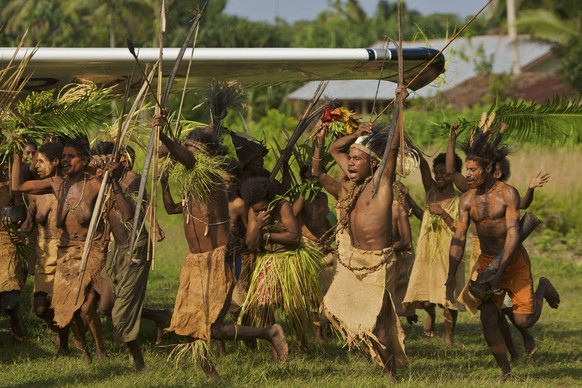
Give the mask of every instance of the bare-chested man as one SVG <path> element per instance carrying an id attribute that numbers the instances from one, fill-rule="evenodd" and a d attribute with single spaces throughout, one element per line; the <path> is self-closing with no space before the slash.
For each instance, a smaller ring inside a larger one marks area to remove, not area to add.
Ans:
<path id="1" fill-rule="evenodd" d="M 103 284 L 101 273 L 105 260 L 102 243 L 103 228 L 101 222 L 98 226 L 96 236 L 92 242 L 85 273 L 82 273 L 81 264 L 82 253 L 92 214 L 100 187 L 100 180 L 85 171 L 91 158 L 87 141 L 75 139 L 68 142 L 64 147 L 61 162 L 63 177 L 57 175 L 43 179 L 21 182 L 20 161 L 15 157 L 12 170 L 12 186 L 14 190 L 36 194 L 54 193 L 58 201 L 56 224 L 62 231 L 59 244 L 57 265 L 54 282 L 52 301 L 54 312 L 54 322 L 59 328 L 59 355 L 68 354 L 68 336 L 69 326 L 74 319 L 80 332 L 80 346 L 85 349 L 84 358 L 88 362 L 92 359 L 86 345 L 85 336 L 86 328 L 90 331 L 95 341 L 99 359 L 107 357 L 101 331 L 101 323 L 96 311 L 96 300 Z"/>
<path id="2" fill-rule="evenodd" d="M 278 324 L 265 328 L 256 328 L 238 325 L 224 324 L 223 319 L 230 306 L 230 300 L 234 284 L 232 272 L 226 262 L 227 245 L 232 238 L 227 194 L 222 179 L 218 172 L 214 172 L 216 176 L 215 183 L 211 192 L 198 191 L 205 202 L 197 202 L 191 192 L 184 193 L 183 203 L 175 203 L 170 192 L 167 178 L 162 179 L 163 198 L 166 211 L 170 214 L 184 214 L 184 230 L 189 249 L 182 268 L 179 289 L 169 331 L 188 337 L 192 340 L 210 341 L 211 338 L 221 340 L 242 340 L 263 339 L 271 343 L 276 350 L 279 360 L 285 361 L 289 352 L 282 328 Z M 209 129 L 203 130 L 198 129 L 191 132 L 184 146 L 174 141 L 160 131 L 160 139 L 169 152 L 171 157 L 183 166 L 187 174 L 196 168 L 205 168 L 201 165 L 197 166 L 196 152 L 208 152 L 212 155 L 216 155 L 221 147 L 216 134 Z M 208 378 L 217 379 L 218 375 L 213 365 L 208 360 L 201 365 Z M 153 125 L 164 124 L 165 119 L 155 116 Z M 202 188 L 190 188 L 196 190 Z"/>
<path id="3" fill-rule="evenodd" d="M 513 320 L 517 326 L 529 328 L 540 318 L 544 298 L 549 304 L 551 308 L 557 308 L 560 301 L 558 293 L 548 279 L 541 277 L 538 287 L 534 294 L 529 257 L 519 241 L 519 220 L 520 196 L 515 188 L 497 180 L 492 176 L 495 163 L 507 156 L 507 149 L 495 145 L 491 142 L 474 140 L 465 145 L 467 180 L 471 189 L 462 195 L 459 205 L 459 214 L 455 234 L 451 243 L 449 274 L 446 286 L 449 301 L 455 301 L 454 290 L 456 286 L 455 275 L 464 252 L 467 230 L 471 221 L 475 224 L 476 232 L 480 240 L 481 253 L 475 268 L 479 274 L 486 269 L 490 262 L 500 256 L 501 260 L 497 272 L 482 282 L 490 285 L 493 290 L 501 289 L 511 296 L 513 304 Z M 506 346 L 499 324 L 504 293 L 495 293 L 483 300 L 479 307 L 484 336 L 489 348 L 501 370 L 504 378 L 511 378 L 511 369 L 506 353 Z M 477 129 L 473 139 L 485 135 Z"/>
<path id="4" fill-rule="evenodd" d="M 455 152 L 458 124 L 456 121 L 451 124 L 451 130 L 448 143 L 446 164 L 447 172 L 451 177 L 456 187 L 463 193 L 470 189 L 467 179 L 463 174 L 452 167 L 453 163 L 453 156 Z M 550 180 L 550 174 L 539 171 L 530 181 L 525 195 L 520 198 L 520 209 L 527 209 L 533 201 L 535 189 L 543 187 Z M 503 317 L 499 322 L 500 328 L 504 336 L 507 347 L 513 361 L 519 359 L 519 353 L 516 348 L 513 341 L 510 328 L 506 320 Z M 495 163 L 495 168 L 493 172 L 493 176 L 497 181 L 505 182 L 509 179 L 511 172 L 509 159 L 505 157 Z M 536 342 L 528 329 L 522 326 L 516 326 L 522 337 L 527 355 L 533 355 L 537 350 Z M 472 249 L 470 261 L 470 273 L 473 274 L 474 267 L 481 252 L 478 236 L 474 234 L 472 241 Z M 512 319 L 511 308 L 511 298 L 506 294 L 503 306 L 502 311 Z M 500 130 L 504 129 L 505 125 L 503 123 Z"/>
<path id="5" fill-rule="evenodd" d="M 330 150 L 336 162 L 352 183 L 352 187 L 348 193 L 342 187 L 338 204 L 341 210 L 337 236 L 338 264 L 334 279 L 324 299 L 324 305 L 328 318 L 347 340 L 350 347 L 357 346 L 362 343 L 367 346 L 373 359 L 384 371 L 394 374 L 397 366 L 406 366 L 408 362 L 404 351 L 403 332 L 392 302 L 395 285 L 395 257 L 392 247 L 392 187 L 394 180 L 397 150 L 400 136 L 397 130 L 392 142 L 383 176 L 379 176 L 378 168 L 386 145 L 386 137 L 381 137 L 378 131 L 372 132 L 371 124 L 362 124 L 355 133 L 340 138 L 331 145 Z M 399 88 L 399 93 L 405 93 L 405 89 Z"/>

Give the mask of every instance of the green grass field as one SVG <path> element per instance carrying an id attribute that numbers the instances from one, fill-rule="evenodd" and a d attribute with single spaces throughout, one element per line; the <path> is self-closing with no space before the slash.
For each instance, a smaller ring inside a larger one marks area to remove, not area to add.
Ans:
<path id="1" fill-rule="evenodd" d="M 561 294 L 560 309 L 552 310 L 546 304 L 541 319 L 531 331 L 538 343 L 538 353 L 530 359 L 524 358 L 514 366 L 514 380 L 504 383 L 498 380 L 500 373 L 484 342 L 478 317 L 471 318 L 465 312 L 459 315 L 455 348 L 444 347 L 442 309 L 437 314 L 437 337 L 430 339 L 424 338 L 421 324 L 403 326 L 408 336 L 406 344 L 411 367 L 398 370 L 396 386 L 409 387 L 489 387 L 497 385 L 527 387 L 582 386 L 582 267 L 580 239 L 556 238 L 542 230 L 534 233 L 527 243 L 533 266 L 534 280 L 544 275 L 552 280 Z M 160 387 L 211 386 L 198 367 L 185 363 L 176 367 L 167 357 L 173 345 L 181 341 L 175 335 L 166 335 L 161 346 L 153 345 L 154 327 L 150 321 L 143 321 L 140 336 L 148 370 L 137 376 L 124 345 L 113 341 L 111 324 L 104 320 L 104 330 L 110 356 L 106 361 L 95 360 L 90 366 L 83 363 L 79 352 L 74 351 L 66 358 L 55 358 L 54 333 L 48 330 L 33 313 L 30 306 L 32 279 L 29 279 L 21 296 L 21 314 L 27 338 L 24 344 L 13 344 L 9 337 L 9 323 L 6 315 L 0 315 L 0 387 L 43 387 L 66 386 L 115 387 Z M 216 366 L 223 380 L 215 386 L 366 387 L 392 385 L 378 369 L 359 352 L 348 352 L 334 335 L 321 346 L 311 342 L 311 354 L 304 355 L 290 342 L 290 360 L 284 365 L 273 361 L 267 346 L 263 344 L 255 351 L 247 350 L 241 343 L 227 343 L 228 356 L 218 359 Z M 155 268 L 150 274 L 146 305 L 155 308 L 172 308 L 178 285 L 179 273 L 186 249 L 180 216 L 166 216 L 160 207 L 160 222 L 166 232 L 166 240 L 158 245 Z M 572 206 L 570 213 L 580 214 L 580 182 L 569 173 L 566 165 L 573 167 L 570 153 L 548 152 L 541 155 L 528 150 L 531 161 L 536 154 L 538 164 L 525 166 L 515 158 L 511 169 L 530 175 L 536 169 L 549 169 L 552 173 L 552 183 L 540 191 L 536 213 L 560 207 L 562 197 Z M 527 184 L 527 180 L 516 173 L 512 180 L 520 190 Z M 420 192 L 414 177 L 411 184 L 414 195 Z M 514 341 L 523 350 L 518 332 L 514 330 Z M 580 160 L 581 151 L 575 150 L 575 159 Z M 425 318 L 424 312 L 419 312 L 420 320 Z"/>

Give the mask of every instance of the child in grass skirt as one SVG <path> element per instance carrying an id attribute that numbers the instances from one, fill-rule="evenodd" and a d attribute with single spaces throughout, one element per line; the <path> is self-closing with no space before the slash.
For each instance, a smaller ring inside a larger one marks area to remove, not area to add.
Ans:
<path id="1" fill-rule="evenodd" d="M 248 294 L 242 309 L 242 317 L 247 316 L 257 325 L 266 325 L 274 323 L 274 309 L 280 306 L 296 336 L 301 349 L 307 351 L 306 332 L 312 329 L 312 311 L 317 311 L 322 298 L 318 279 L 323 253 L 312 246 L 302 243 L 300 229 L 290 204 L 285 200 L 273 201 L 276 191 L 267 178 L 257 177 L 246 180 L 241 189 L 241 194 L 249 209 L 246 242 L 249 250 L 257 252 L 257 257 L 251 278 Z"/>

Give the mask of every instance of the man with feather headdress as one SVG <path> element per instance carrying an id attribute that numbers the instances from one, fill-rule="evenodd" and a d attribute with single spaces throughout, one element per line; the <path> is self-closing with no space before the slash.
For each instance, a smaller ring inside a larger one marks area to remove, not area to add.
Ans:
<path id="1" fill-rule="evenodd" d="M 534 293 L 530 259 L 520 242 L 520 196 L 515 188 L 494 178 L 494 168 L 496 163 L 504 159 L 509 152 L 506 146 L 501 144 L 501 132 L 494 129 L 475 127 L 469 140 L 463 147 L 466 157 L 467 182 L 471 189 L 462 195 L 459 204 L 459 214 L 454 236 L 451 242 L 449 272 L 446 284 L 447 299 L 452 302 L 457 302 L 454 293 L 456 285 L 455 275 L 464 252 L 466 236 L 470 221 L 474 222 L 477 234 L 480 242 L 481 252 L 476 265 L 476 273 L 481 274 L 491 269 L 491 274 L 479 282 L 478 286 L 486 286 L 490 291 L 474 299 L 479 309 L 484 336 L 489 348 L 501 370 L 503 378 L 511 378 L 511 368 L 506 353 L 506 344 L 500 327 L 501 309 L 505 292 L 509 293 L 512 299 L 513 320 L 516 326 L 528 328 L 534 325 L 540 317 L 544 298 L 552 308 L 557 308 L 560 301 L 559 294 L 547 278 L 541 277 L 537 289 Z"/>
<path id="2" fill-rule="evenodd" d="M 234 286 L 234 276 L 227 262 L 228 245 L 233 239 L 231 231 L 228 198 L 223 179 L 226 150 L 220 143 L 220 121 L 226 114 L 227 104 L 222 104 L 223 110 L 219 109 L 211 102 L 213 125 L 192 130 L 181 144 L 160 131 L 160 139 L 173 160 L 177 162 L 170 175 L 180 186 L 182 199 L 181 203 L 174 202 L 169 189 L 168 174 L 162 177 L 162 183 L 164 206 L 169 214 L 184 214 L 184 231 L 189 248 L 181 271 L 179 288 L 170 326 L 167 330 L 188 337 L 189 343 L 175 348 L 175 355 L 183 354 L 182 350 L 191 349 L 206 375 L 213 380 L 219 377 L 208 355 L 209 340 L 244 340 L 263 339 L 271 343 L 279 360 L 285 361 L 289 352 L 282 328 L 276 324 L 266 328 L 258 328 L 222 323 L 230 305 L 230 301 Z M 165 116 L 154 116 L 154 126 L 164 127 Z M 231 90 L 226 84 L 225 93 Z M 224 97 L 213 101 L 225 101 Z"/>

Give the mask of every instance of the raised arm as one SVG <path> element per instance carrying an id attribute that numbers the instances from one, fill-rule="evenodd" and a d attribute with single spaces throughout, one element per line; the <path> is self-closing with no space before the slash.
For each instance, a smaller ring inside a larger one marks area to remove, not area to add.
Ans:
<path id="1" fill-rule="evenodd" d="M 544 184 L 548 182 L 550 178 L 550 174 L 539 171 L 536 176 L 532 177 L 525 195 L 520 201 L 520 208 L 525 209 L 529 208 L 534 198 L 534 192 L 535 188 L 541 188 Z"/>
<path id="2" fill-rule="evenodd" d="M 455 170 L 455 153 L 458 124 L 456 121 L 451 124 L 451 132 L 450 132 L 448 145 L 446 153 L 446 172 L 451 178 L 454 184 L 460 192 L 464 193 L 470 189 L 470 188 L 464 175 L 461 173 Z"/>
<path id="3" fill-rule="evenodd" d="M 183 208 L 182 203 L 175 203 L 172 197 L 169 186 L 168 179 L 168 172 L 164 171 L 161 176 L 161 182 L 163 201 L 165 209 L 168 214 L 178 214 L 182 212 Z"/>
<path id="4" fill-rule="evenodd" d="M 452 303 L 456 302 L 454 294 L 456 286 L 456 274 L 459 264 L 463 257 L 466 241 L 466 236 L 470 221 L 470 210 L 471 198 L 469 194 L 465 194 L 461 196 L 459 204 L 459 215 L 456 224 L 454 235 L 451 241 L 449 253 L 449 267 L 447 280 L 445 284 L 446 286 L 446 298 Z"/>
<path id="5" fill-rule="evenodd" d="M 430 167 L 426 159 L 423 154 L 419 150 L 420 164 L 420 171 L 424 189 L 427 194 L 432 190 L 436 188 L 436 182 L 432 176 Z"/>
<path id="6" fill-rule="evenodd" d="M 328 191 L 335 199 L 339 198 L 342 188 L 341 183 L 330 176 L 321 170 L 322 154 L 324 140 L 327 130 L 327 126 L 322 126 L 321 121 L 316 124 L 321 126 L 316 135 L 316 142 L 314 152 L 312 157 L 311 172 L 326 191 Z"/>
<path id="7" fill-rule="evenodd" d="M 305 199 L 302 195 L 298 195 L 298 196 L 294 201 L 292 206 L 293 214 L 296 216 L 300 214 L 300 213 L 303 209 L 305 203 Z"/>
<path id="8" fill-rule="evenodd" d="M 21 169 L 22 169 L 21 158 L 15 154 L 13 161 L 11 174 L 12 174 L 11 180 L 12 190 L 22 192 L 34 194 L 47 194 L 52 192 L 52 188 L 53 178 L 47 178 L 40 180 L 31 180 L 24 182 Z"/>
<path id="9" fill-rule="evenodd" d="M 330 152 L 335 161 L 344 173 L 344 174 L 348 175 L 348 169 L 349 149 L 351 145 L 355 142 L 357 138 L 366 134 L 369 134 L 371 130 L 371 123 L 362 123 L 356 131 L 349 135 L 344 136 L 338 139 L 330 145 Z"/>
<path id="10" fill-rule="evenodd" d="M 162 130 L 166 123 L 166 118 L 163 114 L 161 115 L 154 115 L 152 122 L 153 126 L 157 126 L 159 129 L 159 137 L 161 141 L 166 148 L 172 158 L 177 161 L 183 165 L 188 169 L 193 168 L 195 163 L 195 158 L 193 154 L 188 149 L 177 142 L 168 137 Z"/>

